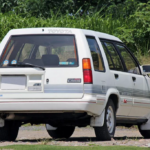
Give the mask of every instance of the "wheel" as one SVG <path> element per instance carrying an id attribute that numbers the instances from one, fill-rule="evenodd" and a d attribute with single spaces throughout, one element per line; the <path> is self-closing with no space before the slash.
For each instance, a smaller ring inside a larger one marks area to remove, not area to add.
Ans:
<path id="1" fill-rule="evenodd" d="M 145 139 L 149 139 L 150 137 L 150 130 L 142 130 L 140 129 L 140 125 L 138 125 L 138 128 L 140 133 Z"/>
<path id="2" fill-rule="evenodd" d="M 97 140 L 104 141 L 112 140 L 110 139 L 113 137 L 114 137 L 116 122 L 116 118 L 115 107 L 111 99 L 109 99 L 109 101 L 106 107 L 105 112 L 104 125 L 101 127 L 94 127 L 95 132 Z"/>
<path id="3" fill-rule="evenodd" d="M 13 121 L 5 121 L 5 123 L 4 127 L 0 127 L 0 141 L 14 141 L 17 137 L 19 128 L 19 124 Z"/>
<path id="4" fill-rule="evenodd" d="M 9 141 L 15 141 L 18 135 L 19 128 L 20 124 L 17 124 L 19 123 L 14 121 L 12 122 L 11 122 L 9 126 L 10 126 L 10 128 L 9 133 L 10 131 L 9 136 Z"/>
<path id="5" fill-rule="evenodd" d="M 61 126 L 63 127 L 59 127 L 55 130 L 47 130 L 48 134 L 53 138 L 55 139 L 64 138 L 69 138 L 73 133 L 75 129 L 75 127 L 69 126 Z"/>

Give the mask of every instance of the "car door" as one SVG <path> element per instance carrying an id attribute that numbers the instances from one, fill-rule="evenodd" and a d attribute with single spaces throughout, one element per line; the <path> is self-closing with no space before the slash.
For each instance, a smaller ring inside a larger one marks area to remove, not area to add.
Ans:
<path id="1" fill-rule="evenodd" d="M 146 115 L 149 111 L 150 104 L 149 99 L 149 94 L 148 85 L 146 81 L 146 79 L 141 73 L 140 68 L 137 61 L 136 60 L 127 48 L 123 45 L 116 43 L 115 45 L 118 50 L 120 53 L 121 57 L 122 57 L 125 64 L 127 74 L 131 74 L 130 75 L 133 91 L 133 105 L 131 110 L 129 114 L 129 116 L 136 117 L 140 117 Z"/>
<path id="2" fill-rule="evenodd" d="M 110 70 L 109 75 L 114 78 L 112 78 L 114 81 L 114 88 L 118 89 L 118 90 L 120 94 L 120 104 L 119 109 L 117 113 L 117 117 L 126 116 L 128 116 L 130 111 L 132 107 L 133 102 L 132 95 L 132 84 L 130 74 L 125 72 L 125 68 L 119 55 L 112 41 L 101 40 L 103 46 L 108 62 Z"/>

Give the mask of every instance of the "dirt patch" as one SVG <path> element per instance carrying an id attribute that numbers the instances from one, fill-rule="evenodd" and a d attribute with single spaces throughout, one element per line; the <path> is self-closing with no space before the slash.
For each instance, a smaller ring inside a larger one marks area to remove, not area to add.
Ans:
<path id="1" fill-rule="evenodd" d="M 83 128 L 77 128 L 71 138 L 66 140 L 52 140 L 52 139 L 48 134 L 44 126 L 29 126 L 27 127 L 21 127 L 16 141 L 14 142 L 1 142 L 0 145 L 1 146 L 19 144 L 30 144 L 28 145 L 35 144 L 52 145 L 71 146 L 94 146 L 98 145 L 105 146 L 119 145 L 134 146 L 146 147 L 150 147 L 150 139 L 143 139 L 138 130 L 139 129 L 130 129 L 117 127 L 114 139 L 113 139 L 110 141 L 101 142 L 103 141 L 97 141 L 95 137 L 94 129 L 89 127 Z"/>

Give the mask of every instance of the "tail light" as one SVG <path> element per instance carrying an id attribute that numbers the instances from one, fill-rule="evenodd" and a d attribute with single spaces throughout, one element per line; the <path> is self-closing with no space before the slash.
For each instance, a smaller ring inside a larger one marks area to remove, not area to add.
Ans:
<path id="1" fill-rule="evenodd" d="M 92 73 L 90 60 L 88 57 L 87 59 L 83 59 L 82 61 L 83 67 L 83 72 L 84 84 L 92 84 L 93 82 Z"/>

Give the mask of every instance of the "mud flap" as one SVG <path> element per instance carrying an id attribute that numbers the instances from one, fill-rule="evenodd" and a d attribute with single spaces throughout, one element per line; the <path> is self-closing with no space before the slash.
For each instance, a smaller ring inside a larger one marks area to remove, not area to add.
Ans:
<path id="1" fill-rule="evenodd" d="M 4 127 L 5 123 L 5 122 L 1 117 L 0 119 L 0 127 Z"/>
<path id="2" fill-rule="evenodd" d="M 54 127 L 48 124 L 46 124 L 46 129 L 49 130 L 56 130 L 57 128 L 58 127 Z"/>
<path id="3" fill-rule="evenodd" d="M 92 117 L 90 122 L 90 126 L 95 127 L 102 127 L 104 123 L 105 111 L 104 109 L 101 115 L 96 117 Z"/>
<path id="4" fill-rule="evenodd" d="M 150 130 L 150 119 L 145 123 L 140 126 L 141 131 L 142 130 Z"/>

